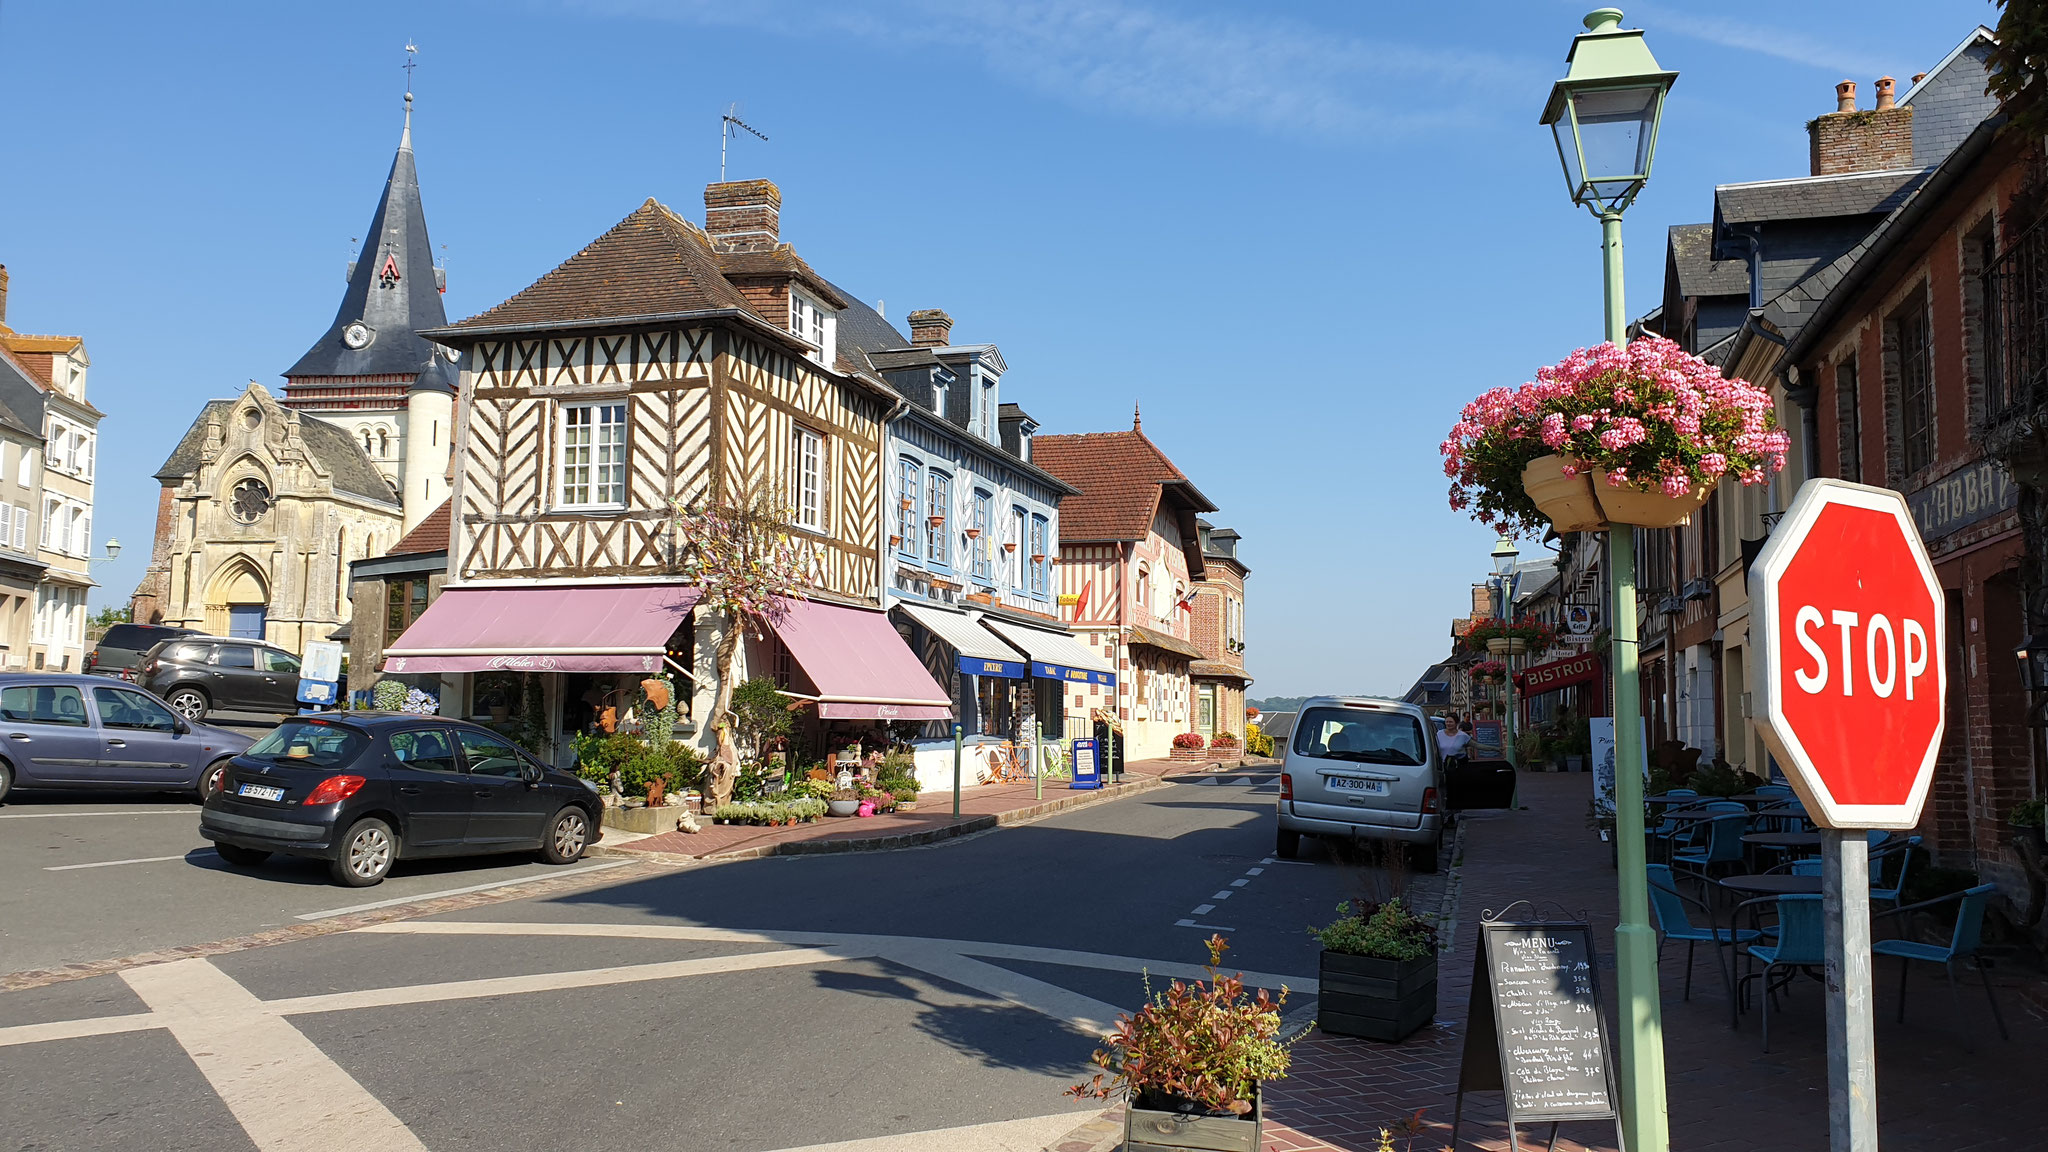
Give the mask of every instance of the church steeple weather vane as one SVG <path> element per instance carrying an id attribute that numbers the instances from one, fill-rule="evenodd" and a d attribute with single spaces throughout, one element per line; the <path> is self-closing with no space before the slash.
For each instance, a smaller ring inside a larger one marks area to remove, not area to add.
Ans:
<path id="1" fill-rule="evenodd" d="M 413 100 L 413 74 L 416 67 L 416 55 L 418 50 L 415 43 L 409 40 L 404 49 L 408 57 L 403 67 L 407 74 L 404 98 L 405 116 L 401 147 L 410 149 L 410 118 Z"/>

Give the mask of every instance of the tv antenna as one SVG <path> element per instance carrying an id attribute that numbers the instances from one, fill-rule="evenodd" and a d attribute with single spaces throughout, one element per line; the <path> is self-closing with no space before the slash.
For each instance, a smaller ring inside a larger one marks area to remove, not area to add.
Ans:
<path id="1" fill-rule="evenodd" d="M 720 183 L 726 182 L 727 146 L 729 140 L 736 138 L 739 130 L 743 130 L 765 142 L 769 139 L 765 134 L 739 118 L 740 105 L 736 102 L 729 104 L 721 118 L 721 142 Z"/>

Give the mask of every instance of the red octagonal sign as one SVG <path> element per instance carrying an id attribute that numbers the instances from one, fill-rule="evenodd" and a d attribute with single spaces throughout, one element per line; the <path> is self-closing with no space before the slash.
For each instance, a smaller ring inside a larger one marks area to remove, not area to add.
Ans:
<path id="1" fill-rule="evenodd" d="M 1917 825 L 1944 729 L 1945 646 L 1942 592 L 1906 502 L 1898 491 L 1818 478 L 1805 483 L 1749 573 L 1754 632 L 1760 633 L 1763 707 L 1753 721 L 1813 817 L 1825 827 L 1908 829 Z"/>

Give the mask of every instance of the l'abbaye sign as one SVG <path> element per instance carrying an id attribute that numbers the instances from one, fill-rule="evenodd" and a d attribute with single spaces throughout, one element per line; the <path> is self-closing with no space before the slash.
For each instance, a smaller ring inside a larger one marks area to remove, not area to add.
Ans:
<path id="1" fill-rule="evenodd" d="M 1762 707 L 1754 722 L 1812 816 L 1826 827 L 1904 829 L 1918 824 L 1944 727 L 1945 645 L 1942 591 L 1905 498 L 1897 491 L 1817 478 L 1804 484 L 1750 571 L 1750 595 L 1762 633 L 1761 666 Z"/>
<path id="2" fill-rule="evenodd" d="M 1530 697 L 1599 678 L 1602 663 L 1596 654 L 1589 652 L 1574 657 L 1531 667 L 1515 675 L 1516 686 Z"/>

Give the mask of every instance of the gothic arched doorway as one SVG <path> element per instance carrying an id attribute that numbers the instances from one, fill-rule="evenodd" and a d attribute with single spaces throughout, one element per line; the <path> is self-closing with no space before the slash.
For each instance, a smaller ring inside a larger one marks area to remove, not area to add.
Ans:
<path id="1" fill-rule="evenodd" d="M 245 557 L 237 557 L 222 566 L 211 582 L 207 602 L 207 628 L 212 634 L 258 640 L 266 639 L 268 594 L 267 582 L 256 565 Z"/>

